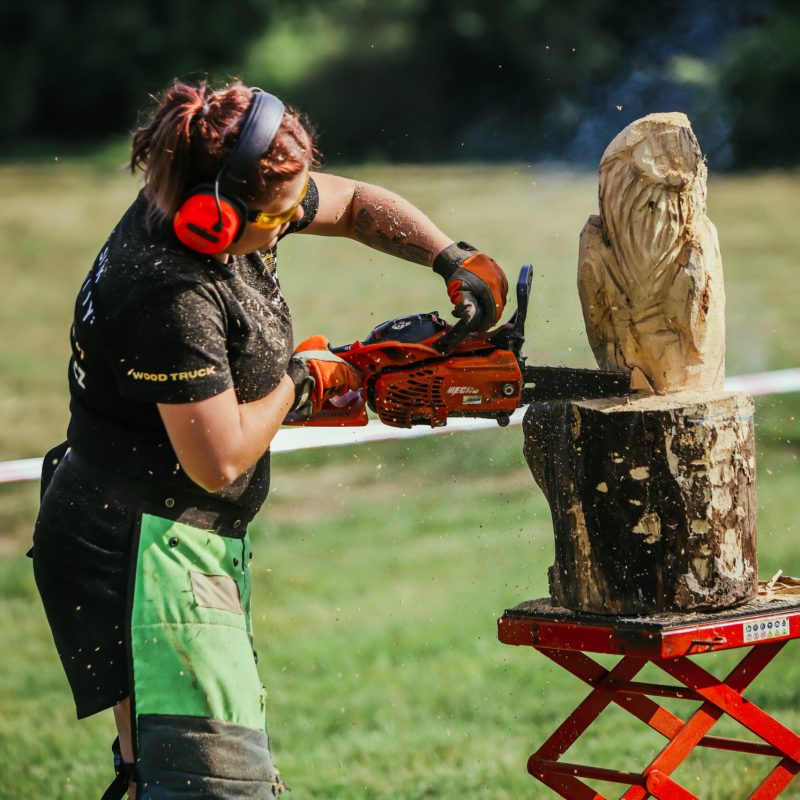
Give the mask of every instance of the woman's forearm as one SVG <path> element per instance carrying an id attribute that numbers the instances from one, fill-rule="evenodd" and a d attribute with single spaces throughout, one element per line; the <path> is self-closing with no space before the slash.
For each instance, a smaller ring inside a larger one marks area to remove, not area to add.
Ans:
<path id="1" fill-rule="evenodd" d="M 295 400 L 295 387 L 289 375 L 284 375 L 278 386 L 266 397 L 254 402 L 239 405 L 240 431 L 241 435 L 240 446 L 240 463 L 242 473 L 263 455 L 281 426 Z"/>
<path id="2" fill-rule="evenodd" d="M 375 249 L 422 265 L 431 266 L 436 256 L 454 241 L 436 226 L 426 215 L 405 199 L 394 193 L 381 187 L 358 182 L 354 188 L 349 218 L 349 236 Z"/>
<path id="3" fill-rule="evenodd" d="M 159 410 L 173 448 L 184 471 L 197 484 L 208 491 L 216 491 L 227 486 L 253 465 L 265 453 L 294 401 L 295 391 L 292 379 L 285 375 L 276 388 L 266 396 L 247 404 L 239 404 L 233 389 L 229 389 L 219 395 L 201 401 L 179 404 L 159 404 Z"/>

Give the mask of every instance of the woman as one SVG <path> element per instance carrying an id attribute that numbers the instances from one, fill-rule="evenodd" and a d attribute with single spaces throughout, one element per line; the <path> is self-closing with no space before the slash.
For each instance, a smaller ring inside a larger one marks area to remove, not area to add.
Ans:
<path id="1" fill-rule="evenodd" d="M 288 412 L 314 413 L 328 397 L 359 387 L 359 376 L 328 349 L 325 337 L 314 336 L 293 349 L 291 318 L 276 275 L 277 242 L 290 232 L 345 237 L 433 269 L 445 278 L 456 315 L 487 328 L 498 320 L 505 302 L 506 278 L 494 261 L 468 245 L 453 242 L 412 205 L 386 189 L 313 171 L 316 161 L 312 137 L 297 112 L 270 95 L 237 82 L 221 88 L 175 83 L 157 100 L 146 123 L 134 133 L 131 169 L 144 172 L 144 188 L 107 240 L 79 292 L 75 307 L 69 375 L 71 412 L 67 444 L 48 455 L 33 550 L 36 581 L 80 718 L 113 707 L 119 736 L 116 779 L 107 796 L 162 797 L 267 797 L 280 791 L 265 735 L 263 690 L 255 666 L 249 613 L 250 583 L 247 525 L 265 501 L 269 485 L 269 445 Z"/>

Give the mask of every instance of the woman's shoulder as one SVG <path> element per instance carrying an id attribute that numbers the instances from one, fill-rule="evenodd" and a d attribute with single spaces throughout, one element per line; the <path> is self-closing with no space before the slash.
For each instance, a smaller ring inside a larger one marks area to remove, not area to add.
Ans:
<path id="1" fill-rule="evenodd" d="M 98 310 L 107 321 L 129 313 L 131 309 L 144 309 L 155 304 L 162 305 L 179 301 L 187 292 L 207 299 L 210 305 L 220 305 L 221 299 L 218 285 L 222 276 L 216 262 L 205 256 L 191 252 L 178 243 L 168 230 L 147 225 L 145 216 L 146 205 L 140 196 L 131 206 L 114 229 L 98 255 L 82 289 L 84 295 L 89 288 Z"/>
<path id="2" fill-rule="evenodd" d="M 181 244 L 174 235 L 168 223 L 148 220 L 147 213 L 147 203 L 141 192 L 109 237 L 110 257 L 133 268 L 127 271 L 129 275 L 136 276 L 135 270 L 142 268 L 167 277 L 180 275 L 202 277 L 209 274 L 210 260 L 208 256 L 190 250 Z"/>
<path id="3" fill-rule="evenodd" d="M 169 284 L 206 281 L 215 278 L 215 261 L 208 256 L 189 250 L 175 238 L 168 223 L 147 222 L 147 204 L 141 193 L 122 218 L 110 236 L 107 243 L 109 261 L 120 267 L 115 270 L 117 279 L 134 283 L 152 282 Z"/>

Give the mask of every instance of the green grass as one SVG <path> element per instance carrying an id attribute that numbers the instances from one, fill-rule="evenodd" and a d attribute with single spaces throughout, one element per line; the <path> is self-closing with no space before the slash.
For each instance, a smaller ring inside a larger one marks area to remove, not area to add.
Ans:
<path id="1" fill-rule="evenodd" d="M 268 716 L 275 759 L 297 798 L 535 798 L 552 796 L 526 776 L 525 760 L 587 689 L 531 650 L 499 645 L 494 622 L 507 606 L 546 592 L 546 568 L 553 559 L 549 513 L 522 460 L 520 428 L 275 456 L 272 496 L 253 528 L 256 632 L 262 673 L 270 691 Z M 83 162 L 0 168 L 3 310 L 1 459 L 35 456 L 61 437 L 66 423 L 67 334 L 73 297 L 102 240 L 136 190 L 130 177 Z M 526 260 L 537 266 L 526 351 L 538 362 L 591 365 L 574 284 L 578 231 L 595 206 L 596 180 L 591 175 L 556 173 L 522 165 L 501 167 L 363 168 L 358 177 L 389 185 L 417 203 L 451 235 L 479 243 L 511 271 Z M 97 797 L 109 774 L 107 751 L 113 727 L 106 714 L 78 724 L 23 553 L 36 510 L 36 485 L 0 489 L 0 798 Z M 719 228 L 726 273 L 729 373 L 796 365 L 799 228 L 795 223 L 800 176 L 712 177 L 710 214 Z M 297 336 L 323 331 L 336 343 L 362 337 L 373 324 L 404 312 L 448 308 L 439 279 L 417 266 L 403 264 L 350 243 L 295 236 L 281 248 L 281 276 L 295 315 Z M 797 508 L 800 395 L 760 399 L 757 412 L 761 574 L 800 572 Z M 602 716 L 596 734 L 576 743 L 568 758 L 628 769 L 644 766 L 660 739 L 619 709 Z M 703 750 L 676 776 L 706 800 L 745 797 L 769 761 Z M 749 695 L 791 727 L 800 728 L 800 665 L 791 647 L 765 673 Z M 717 671 L 730 666 L 734 654 L 720 654 Z M 736 724 L 719 725 L 720 734 L 739 735 Z M 619 796 L 619 787 L 597 784 L 608 797 Z M 691 704 L 671 704 L 684 715 Z"/>

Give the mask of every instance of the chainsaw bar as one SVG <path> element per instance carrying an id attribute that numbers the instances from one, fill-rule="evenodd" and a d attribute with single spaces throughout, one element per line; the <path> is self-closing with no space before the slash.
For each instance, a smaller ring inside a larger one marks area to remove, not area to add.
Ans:
<path id="1" fill-rule="evenodd" d="M 521 405 L 554 400 L 587 399 L 625 395 L 630 393 L 630 373 L 562 367 L 540 366 L 526 366 L 522 368 L 523 386 L 521 397 Z"/>

